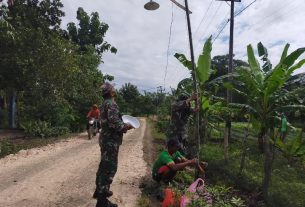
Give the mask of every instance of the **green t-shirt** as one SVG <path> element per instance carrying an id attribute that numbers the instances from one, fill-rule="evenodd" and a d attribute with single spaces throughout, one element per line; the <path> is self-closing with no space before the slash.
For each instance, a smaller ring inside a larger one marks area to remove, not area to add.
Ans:
<path id="1" fill-rule="evenodd" d="M 283 119 L 282 117 L 281 128 L 281 132 L 286 132 L 287 130 L 287 120 L 285 116 Z"/>
<path id="2" fill-rule="evenodd" d="M 155 162 L 153 166 L 152 172 L 153 176 L 156 176 L 158 171 L 160 168 L 161 167 L 167 165 L 171 163 L 174 163 L 174 159 L 175 160 L 178 158 L 183 158 L 183 157 L 179 151 L 178 151 L 171 156 L 168 152 L 169 151 L 163 150 L 160 154 L 158 158 Z"/>

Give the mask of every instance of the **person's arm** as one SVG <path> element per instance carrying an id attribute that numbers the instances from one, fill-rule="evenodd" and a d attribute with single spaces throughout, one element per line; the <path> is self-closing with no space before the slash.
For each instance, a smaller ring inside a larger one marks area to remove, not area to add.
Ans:
<path id="1" fill-rule="evenodd" d="M 174 162 L 168 164 L 168 167 L 172 169 L 173 171 L 177 171 L 182 170 L 186 167 L 188 166 L 192 166 L 197 163 L 197 160 L 193 159 L 194 160 L 187 160 L 184 162 L 175 164 Z"/>
<path id="2" fill-rule="evenodd" d="M 132 126 L 128 124 L 124 124 L 122 120 L 121 119 L 118 107 L 116 104 L 108 104 L 107 109 L 108 109 L 107 113 L 108 117 L 108 124 L 110 128 L 114 129 L 114 130 L 119 132 L 126 133 L 127 131 L 128 130 L 132 128 Z"/>
<path id="3" fill-rule="evenodd" d="M 91 117 L 91 110 L 90 110 L 87 115 L 87 118 Z"/>
<path id="4" fill-rule="evenodd" d="M 179 163 L 187 161 L 189 159 L 186 159 L 178 150 L 173 156 L 175 163 Z"/>
<path id="5" fill-rule="evenodd" d="M 189 107 L 189 103 L 188 105 L 186 100 L 182 100 L 184 101 L 178 101 L 174 103 L 173 103 L 171 107 L 172 111 L 179 111 L 183 109 L 185 109 Z"/>
<path id="6" fill-rule="evenodd" d="M 98 111 L 98 120 L 101 120 L 101 114 L 99 108 Z"/>

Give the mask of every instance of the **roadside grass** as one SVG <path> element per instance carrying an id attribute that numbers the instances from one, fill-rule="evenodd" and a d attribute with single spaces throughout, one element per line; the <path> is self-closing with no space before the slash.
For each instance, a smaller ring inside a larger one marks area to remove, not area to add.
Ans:
<path id="1" fill-rule="evenodd" d="M 46 145 L 55 143 L 59 141 L 60 140 L 66 139 L 76 135 L 78 134 L 67 134 L 58 137 L 52 138 L 31 138 L 27 137 L 21 138 L 2 138 L 0 141 L 0 158 L 2 158 L 10 154 L 14 154 L 19 152 L 21 150 L 25 150 L 38 147 L 46 146 Z"/>
<path id="2" fill-rule="evenodd" d="M 148 195 L 142 193 L 141 197 L 138 199 L 137 204 L 138 207 L 151 207 L 151 201 Z"/>
<path id="3" fill-rule="evenodd" d="M 264 156 L 257 149 L 257 134 L 252 128 L 250 132 L 250 136 L 246 141 L 246 151 L 245 166 L 241 174 L 240 171 L 240 164 L 242 151 L 243 147 L 241 141 L 245 134 L 245 123 L 233 123 L 232 128 L 232 139 L 229 146 L 229 161 L 227 164 L 223 158 L 224 153 L 222 139 L 214 136 L 208 143 L 202 146 L 201 151 L 201 158 L 209 163 L 207 174 L 208 180 L 212 183 L 216 184 L 221 183 L 232 186 L 247 194 L 258 197 L 253 199 L 261 203 L 261 185 L 263 177 L 263 168 Z M 279 151 L 275 150 L 275 156 L 273 165 L 272 180 L 269 193 L 269 199 L 267 202 L 269 206 L 284 207 L 290 206 L 299 207 L 305 206 L 305 170 L 304 159 L 291 164 Z M 291 131 L 286 138 L 289 139 L 296 137 L 300 129 L 296 131 Z"/>
<path id="4" fill-rule="evenodd" d="M 157 121 L 155 121 L 152 119 L 148 119 L 148 123 L 152 126 L 152 136 L 155 141 L 157 141 L 164 142 L 164 144 L 166 140 L 166 136 L 165 133 L 160 130 L 157 126 Z"/>

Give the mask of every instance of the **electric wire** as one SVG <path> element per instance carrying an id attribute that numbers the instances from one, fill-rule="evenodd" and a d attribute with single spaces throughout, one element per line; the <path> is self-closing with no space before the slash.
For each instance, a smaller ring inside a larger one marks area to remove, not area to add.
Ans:
<path id="1" fill-rule="evenodd" d="M 255 0 L 253 1 L 241 10 L 239 11 L 235 14 L 234 13 L 234 17 L 236 17 L 240 15 L 241 14 L 246 10 L 258 0 Z M 224 25 L 220 30 L 216 36 L 213 40 L 213 43 L 217 40 L 220 35 L 224 30 L 227 25 L 230 21 L 230 19 L 228 19 Z"/>
<path id="2" fill-rule="evenodd" d="M 163 84 L 165 89 L 166 86 L 165 85 L 167 74 L 169 62 L 169 54 L 171 39 L 172 33 L 172 29 L 174 17 L 174 5 L 172 2 L 172 9 L 171 18 L 170 29 L 168 41 L 167 53 L 166 55 L 167 57 L 165 71 L 164 78 L 164 82 Z"/>
<path id="3" fill-rule="evenodd" d="M 215 0 L 211 0 L 211 1 L 205 13 L 200 22 L 195 31 L 193 36 L 195 37 L 202 23 L 203 23 L 207 16 L 208 12 L 212 5 L 214 1 Z"/>
<path id="4" fill-rule="evenodd" d="M 283 17 L 290 13 L 295 11 L 296 9 L 300 8 L 299 5 L 295 5 L 295 6 L 291 8 L 287 7 L 290 4 L 294 2 L 290 2 L 288 3 L 282 7 L 281 7 L 275 12 L 270 15 L 266 16 L 263 21 L 261 20 L 258 21 L 248 26 L 256 28 L 265 27 L 265 26 L 270 24 L 270 22 L 274 21 L 276 17 L 276 15 L 278 15 L 282 12 L 280 11 L 284 11 L 285 12 L 280 15 Z M 253 27 L 257 25 L 259 26 L 255 27 Z"/>
<path id="5" fill-rule="evenodd" d="M 242 13 L 246 10 L 253 4 L 258 0 L 255 0 L 253 1 L 241 10 L 235 14 L 234 13 L 234 17 L 236 17 Z"/>
<path id="6" fill-rule="evenodd" d="M 219 10 L 223 4 L 222 3 L 221 1 L 217 8 L 214 14 L 211 19 L 211 20 L 206 27 L 206 28 L 203 32 L 201 36 L 201 37 L 205 36 L 203 34 L 207 33 L 205 32 L 209 30 L 208 29 L 215 18 Z"/>
<path id="7" fill-rule="evenodd" d="M 178 67 L 178 65 L 179 67 L 181 63 L 179 63 L 178 59 L 175 63 L 175 66 L 174 66 L 178 72 L 176 73 L 174 73 L 174 74 L 171 78 L 169 82 L 171 82 L 171 81 L 176 79 L 178 77 L 184 76 L 185 74 L 181 72 L 178 71 L 180 71 Z M 187 43 L 184 47 L 183 45 L 182 53 L 183 53 L 187 56 L 189 55 L 189 51 L 185 49 L 187 49 L 187 47 L 185 46 L 189 45 L 189 42 L 187 42 Z M 188 34 L 188 30 L 187 25 L 186 14 L 185 16 L 185 33 Z M 179 75 L 181 76 L 178 76 Z"/>
<path id="8" fill-rule="evenodd" d="M 214 43 L 216 41 L 219 36 L 223 31 L 227 25 L 230 21 L 230 20 L 229 18 L 220 30 L 216 36 L 213 40 L 212 43 Z"/>

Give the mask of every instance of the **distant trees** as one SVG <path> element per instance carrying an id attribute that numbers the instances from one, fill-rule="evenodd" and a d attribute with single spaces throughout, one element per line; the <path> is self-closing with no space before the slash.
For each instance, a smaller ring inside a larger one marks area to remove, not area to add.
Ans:
<path id="1" fill-rule="evenodd" d="M 149 92 L 145 91 L 142 93 L 139 92 L 138 87 L 130 83 L 125 83 L 118 91 L 118 103 L 122 112 L 126 114 L 130 114 L 136 116 L 140 116 L 159 115 L 168 117 L 170 113 L 170 108 L 171 102 L 173 95 L 169 93 L 164 93 L 162 88 L 160 88 L 155 92 Z"/>
<path id="2" fill-rule="evenodd" d="M 18 125 L 26 127 L 30 122 L 45 122 L 54 127 L 61 126 L 73 131 L 83 128 L 86 114 L 92 104 L 101 102 L 101 95 L 98 89 L 105 79 L 114 79 L 110 76 L 105 76 L 97 68 L 102 62 L 102 55 L 108 51 L 115 53 L 117 49 L 106 42 L 104 38 L 109 26 L 99 20 L 99 16 L 96 11 L 89 16 L 82 8 L 78 8 L 77 15 L 78 24 L 69 23 L 67 31 L 60 28 L 61 18 L 65 15 L 62 10 L 63 5 L 60 0 L 45 0 L 41 1 L 31 0 L 14 1 L 14 6 L 1 6 L 1 12 L 5 10 L 5 14 L 0 21 L 1 32 L 0 37 L 0 98 L 3 102 L 8 103 L 14 93 L 17 97 L 17 111 Z M 0 123 L 0 127 L 6 127 L 2 124 L 8 115 L 4 115 Z M 1 111 L 6 111 L 7 104 L 3 104 Z"/>

